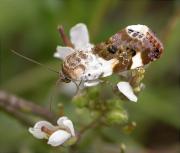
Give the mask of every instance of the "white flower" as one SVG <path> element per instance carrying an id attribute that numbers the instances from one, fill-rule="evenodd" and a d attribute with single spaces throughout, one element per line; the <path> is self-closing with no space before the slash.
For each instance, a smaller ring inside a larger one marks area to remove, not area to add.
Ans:
<path id="1" fill-rule="evenodd" d="M 92 45 L 89 41 L 89 36 L 87 28 L 85 24 L 81 23 L 78 24 L 71 28 L 70 33 L 70 39 L 72 43 L 74 46 L 74 48 L 68 47 L 58 46 L 55 53 L 54 52 L 54 57 L 59 58 L 63 60 L 65 59 L 65 57 L 69 55 L 78 50 L 85 51 L 91 51 L 91 48 L 93 48 L 93 43 Z"/>
<path id="2" fill-rule="evenodd" d="M 137 96 L 134 94 L 133 89 L 129 83 L 130 82 L 119 82 L 117 85 L 118 88 L 121 93 L 125 95 L 128 99 L 134 102 L 137 102 Z"/>
<path id="3" fill-rule="evenodd" d="M 35 137 L 38 139 L 47 139 L 49 134 L 47 132 L 43 132 L 43 127 L 46 127 L 49 131 L 53 131 L 57 128 L 50 123 L 46 121 L 40 121 L 36 123 L 33 128 L 29 128 L 29 132 Z"/>
<path id="4" fill-rule="evenodd" d="M 72 121 L 70 120 L 65 116 L 62 117 L 60 117 L 57 121 L 57 126 L 55 126 L 50 123 L 46 121 L 40 121 L 35 124 L 33 128 L 29 128 L 29 132 L 35 137 L 38 139 L 48 139 L 48 142 L 46 142 L 52 146 L 58 146 L 63 144 L 72 137 L 75 137 L 75 133 Z"/>

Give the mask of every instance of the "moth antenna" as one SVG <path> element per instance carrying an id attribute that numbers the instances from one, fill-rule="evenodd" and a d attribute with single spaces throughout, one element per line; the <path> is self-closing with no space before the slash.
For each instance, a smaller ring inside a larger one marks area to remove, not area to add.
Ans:
<path id="1" fill-rule="evenodd" d="M 59 84 L 59 82 L 62 82 L 60 81 L 62 80 L 58 79 L 55 84 L 55 85 L 52 90 L 52 92 L 50 96 L 50 100 L 49 107 L 50 112 L 54 112 L 52 110 L 53 99 L 56 94 L 57 88 Z"/>
<path id="2" fill-rule="evenodd" d="M 59 72 L 41 63 L 37 61 L 23 55 L 13 50 L 11 50 L 11 52 L 18 56 L 27 60 L 28 61 L 38 65 L 45 68 L 50 71 L 57 73 L 59 76 Z"/>

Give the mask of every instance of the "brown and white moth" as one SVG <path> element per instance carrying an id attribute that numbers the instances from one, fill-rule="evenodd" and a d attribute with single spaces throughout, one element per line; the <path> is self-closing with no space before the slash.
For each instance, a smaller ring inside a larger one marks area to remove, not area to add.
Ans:
<path id="1" fill-rule="evenodd" d="M 106 41 L 101 43 L 94 46 L 92 45 L 86 45 L 91 47 L 81 49 L 81 48 L 76 49 L 76 45 L 74 42 L 75 49 L 68 52 L 66 49 L 66 56 L 62 58 L 64 59 L 61 75 L 62 80 L 68 82 L 72 80 L 79 80 L 84 81 L 84 86 L 92 86 L 98 84 L 101 77 L 105 77 L 109 76 L 113 73 L 119 73 L 124 71 L 138 68 L 144 66 L 149 63 L 158 59 L 161 55 L 163 51 L 163 46 L 161 42 L 157 37 L 147 26 L 143 25 L 131 25 L 118 32 L 112 36 Z M 74 31 L 76 37 L 78 40 L 78 33 Z M 76 28 L 81 25 L 76 25 L 75 29 Z"/>

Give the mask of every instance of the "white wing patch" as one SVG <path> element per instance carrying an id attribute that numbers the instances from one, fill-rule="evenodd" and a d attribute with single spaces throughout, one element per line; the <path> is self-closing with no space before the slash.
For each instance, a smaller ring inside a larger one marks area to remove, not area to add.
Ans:
<path id="1" fill-rule="evenodd" d="M 133 57 L 132 58 L 132 62 L 131 69 L 135 69 L 135 68 L 143 66 L 142 58 L 141 57 L 141 53 L 140 52 L 136 52 L 138 53 Z"/>
<path id="2" fill-rule="evenodd" d="M 131 29 L 134 31 L 141 33 L 145 35 L 147 34 L 145 33 L 147 33 L 149 29 L 146 25 L 142 25 L 138 24 L 139 25 L 131 25 L 126 27 L 126 30 Z"/>
<path id="3" fill-rule="evenodd" d="M 135 38 L 142 41 L 146 36 L 148 31 L 149 31 L 149 28 L 147 26 L 143 25 L 132 25 L 127 27 L 126 26 L 126 31 L 128 35 L 132 38 Z"/>

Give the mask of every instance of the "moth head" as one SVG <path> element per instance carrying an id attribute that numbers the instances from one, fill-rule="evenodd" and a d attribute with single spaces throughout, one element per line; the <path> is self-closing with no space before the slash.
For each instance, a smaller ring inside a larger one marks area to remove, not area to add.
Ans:
<path id="1" fill-rule="evenodd" d="M 62 82 L 68 83 L 72 81 L 61 71 L 60 70 L 59 77 Z"/>

